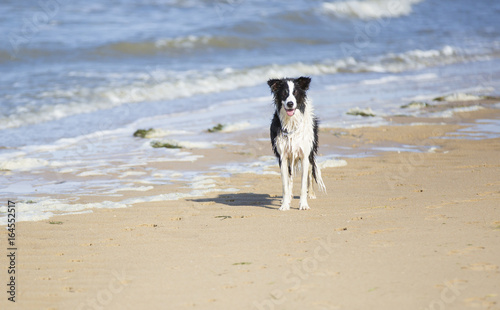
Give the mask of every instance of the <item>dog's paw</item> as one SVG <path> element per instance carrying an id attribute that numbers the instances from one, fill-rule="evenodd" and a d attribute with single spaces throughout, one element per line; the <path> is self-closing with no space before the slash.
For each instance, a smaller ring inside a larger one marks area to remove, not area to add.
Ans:
<path id="1" fill-rule="evenodd" d="M 316 199 L 316 196 L 314 192 L 309 192 L 308 194 L 308 198 L 311 199 Z"/>
<path id="2" fill-rule="evenodd" d="M 284 203 L 284 205 L 283 203 L 279 209 L 281 211 L 285 211 L 290 210 L 290 206 L 287 202 L 287 204 Z"/>
<path id="3" fill-rule="evenodd" d="M 309 207 L 307 202 L 301 202 L 299 208 L 299 210 L 308 210 L 311 208 Z"/>

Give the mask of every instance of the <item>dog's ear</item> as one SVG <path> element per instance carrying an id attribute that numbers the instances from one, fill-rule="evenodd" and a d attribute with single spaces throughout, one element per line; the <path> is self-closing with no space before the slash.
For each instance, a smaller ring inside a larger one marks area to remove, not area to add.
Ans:
<path id="1" fill-rule="evenodd" d="M 269 86 L 272 92 L 275 93 L 279 87 L 281 82 L 281 80 L 277 79 L 269 79 L 267 83 Z"/>
<path id="2" fill-rule="evenodd" d="M 309 77 L 300 77 L 296 79 L 297 83 L 301 89 L 305 90 L 304 91 L 308 90 L 310 82 L 311 82 L 311 78 Z"/>

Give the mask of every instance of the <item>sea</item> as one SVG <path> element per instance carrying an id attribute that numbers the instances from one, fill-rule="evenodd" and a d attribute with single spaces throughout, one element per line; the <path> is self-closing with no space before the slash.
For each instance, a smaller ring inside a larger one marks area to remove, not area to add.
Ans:
<path id="1" fill-rule="evenodd" d="M 148 163 L 169 162 L 195 162 L 201 157 L 185 150 L 241 143 L 227 138 L 220 142 L 205 130 L 224 123 L 226 132 L 238 132 L 268 127 L 273 108 L 267 80 L 271 78 L 309 76 L 313 79 L 309 93 L 323 126 L 342 128 L 389 125 L 388 116 L 409 113 L 417 117 L 426 113 L 417 109 L 402 111 L 401 106 L 414 101 L 427 102 L 438 96 L 494 96 L 500 93 L 500 0 L 299 0 L 291 1 L 263 0 L 74 0 L 3 1 L 0 7 L 0 199 L 0 220 L 5 220 L 8 200 L 18 201 L 20 220 L 44 220 L 58 214 L 89 212 L 94 208 L 128 207 L 141 202 L 169 200 L 203 195 L 215 189 L 213 177 L 192 171 L 144 169 Z M 132 137 L 133 132 L 154 127 L 156 138 L 175 142 L 184 149 L 154 149 L 148 140 Z M 153 195 L 147 193 L 156 185 L 174 181 L 186 183 L 192 189 L 189 193 Z M 225 172 L 273 173 L 267 167 L 277 163 L 265 156 L 258 164 L 234 165 Z M 82 204 L 78 196 L 111 196 L 109 200 Z M 137 191 L 140 198 L 119 200 L 122 191 Z M 495 137 L 499 135 L 499 122 L 488 123 Z M 458 111 L 450 110 L 433 116 L 447 117 Z M 373 116 L 351 115 L 360 110 Z"/>

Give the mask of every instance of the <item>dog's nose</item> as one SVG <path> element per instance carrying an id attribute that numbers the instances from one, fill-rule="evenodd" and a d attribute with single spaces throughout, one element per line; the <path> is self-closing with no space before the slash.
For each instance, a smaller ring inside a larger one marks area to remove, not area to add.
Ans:
<path id="1" fill-rule="evenodd" d="M 293 104 L 294 106 L 293 102 L 289 101 L 291 102 L 287 102 L 286 105 L 288 108 L 293 108 Z"/>

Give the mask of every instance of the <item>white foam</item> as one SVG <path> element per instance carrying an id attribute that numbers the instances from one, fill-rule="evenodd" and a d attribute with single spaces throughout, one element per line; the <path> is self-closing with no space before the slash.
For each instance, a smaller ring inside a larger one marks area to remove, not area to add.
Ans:
<path id="1" fill-rule="evenodd" d="M 25 171 L 29 171 L 34 169 L 48 166 L 49 162 L 45 160 L 36 158 L 12 158 L 8 158 L 0 159 L 0 170 L 10 170 Z"/>
<path id="2" fill-rule="evenodd" d="M 239 122 L 225 125 L 221 131 L 224 132 L 235 132 L 240 131 L 254 127 L 247 121 L 242 121 L 244 122 Z"/>
<path id="3" fill-rule="evenodd" d="M 216 186 L 216 182 L 213 177 L 214 176 L 206 176 L 202 175 L 194 178 L 192 182 L 190 184 L 191 187 L 198 190 L 200 189 L 204 189 L 215 188 Z"/>
<path id="4" fill-rule="evenodd" d="M 118 177 L 122 178 L 130 176 L 137 176 L 146 175 L 147 173 L 143 171 L 127 171 L 123 173 Z"/>
<path id="5" fill-rule="evenodd" d="M 44 95 L 48 97 L 58 97 L 58 101 L 67 102 L 55 105 L 40 105 L 37 109 L 24 110 L 0 119 L 0 129 L 16 127 L 58 119 L 77 114 L 87 113 L 103 109 L 107 109 L 126 104 L 153 101 L 162 101 L 188 97 L 196 95 L 228 91 L 245 87 L 252 87 L 260 84 L 267 78 L 287 76 L 316 75 L 334 74 L 340 72 L 387 72 L 396 73 L 433 66 L 467 61 L 473 59 L 478 59 L 478 55 L 468 55 L 451 46 L 445 46 L 440 49 L 420 50 L 411 50 L 403 53 L 395 54 L 391 53 L 363 60 L 358 60 L 353 57 L 349 57 L 312 63 L 305 63 L 299 62 L 280 65 L 276 64 L 240 69 L 227 68 L 209 71 L 205 70 L 173 71 L 157 67 L 148 71 L 149 75 L 154 77 L 154 84 L 149 81 L 135 81 L 128 85 L 118 86 L 114 85 L 95 89 L 83 89 L 77 87 L 66 94 L 61 94 L 59 90 L 49 91 Z M 395 78 L 388 78 L 379 82 L 384 83 Z M 158 136 L 169 134 L 158 131 Z M 93 137 L 86 135 L 83 139 L 93 139 Z"/>
<path id="6" fill-rule="evenodd" d="M 130 198 L 117 202 L 106 201 L 93 203 L 86 203 L 82 204 L 76 203 L 71 203 L 67 200 L 61 200 L 45 198 L 39 198 L 37 202 L 31 203 L 20 202 L 16 203 L 17 222 L 26 221 L 35 221 L 46 220 L 56 215 L 62 215 L 86 213 L 90 209 L 97 209 L 104 208 L 108 209 L 129 207 L 135 204 L 150 202 L 168 201 L 177 200 L 184 198 L 189 198 L 200 197 L 212 192 L 236 192 L 240 190 L 233 188 L 220 189 L 216 186 L 210 186 L 216 182 L 212 179 L 202 178 L 193 183 L 193 190 L 186 193 L 170 193 L 151 196 L 143 196 Z M 0 225 L 7 225 L 7 217 L 0 217 Z M 152 187 L 141 187 L 139 188 L 133 188 L 133 190 L 148 191 Z M 7 206 L 0 206 L 0 213 L 7 213 Z"/>
<path id="7" fill-rule="evenodd" d="M 253 162 L 247 163 L 229 163 L 225 165 L 219 166 L 215 166 L 210 169 L 215 170 L 226 172 L 230 174 L 243 174 L 250 173 L 248 174 L 269 175 L 280 175 L 275 169 L 277 166 L 277 159 L 273 156 L 261 156 L 258 160 Z"/>
<path id="8" fill-rule="evenodd" d="M 136 187 L 126 187 L 115 189 L 109 192 L 109 193 L 113 193 L 127 191 L 138 191 L 142 192 L 147 191 L 154 189 L 154 187 L 152 186 L 138 186 Z"/>
<path id="9" fill-rule="evenodd" d="M 485 109 L 482 106 L 474 105 L 475 106 L 463 107 L 454 108 L 453 111 L 455 113 L 471 112 L 476 111 L 483 109 Z"/>
<path id="10" fill-rule="evenodd" d="M 204 157 L 204 155 L 193 155 L 191 154 L 187 155 L 183 154 L 184 155 L 178 155 L 177 157 L 173 158 L 167 157 L 163 158 L 149 159 L 150 164 L 151 163 L 158 162 L 193 162 L 198 160 L 199 159 Z"/>
<path id="11" fill-rule="evenodd" d="M 364 117 L 370 116 L 372 117 L 376 115 L 374 111 L 371 108 L 371 107 L 364 108 L 362 109 L 358 107 L 354 107 L 356 108 L 352 108 L 347 111 L 347 114 Z M 359 115 L 362 114 L 366 115 L 367 116 Z"/>
<path id="12" fill-rule="evenodd" d="M 395 82 L 399 82 L 418 81 L 434 79 L 438 78 L 437 74 L 431 73 L 426 73 L 428 74 L 411 75 L 407 76 L 391 75 L 376 79 L 371 79 L 362 81 L 362 84 L 369 85 L 377 85 L 390 83 Z"/>
<path id="13" fill-rule="evenodd" d="M 192 48 L 198 44 L 202 44 L 203 45 L 207 44 L 211 41 L 216 40 L 211 36 L 201 36 L 189 35 L 189 36 L 173 38 L 168 38 L 158 39 L 155 43 L 156 48 L 169 48 L 173 47 L 188 48 Z"/>
<path id="14" fill-rule="evenodd" d="M 332 14 L 339 17 L 356 18 L 365 20 L 385 18 L 392 18 L 409 15 L 412 11 L 412 7 L 423 0 L 401 0 L 397 1 L 391 0 L 367 0 L 363 1 L 349 0 L 350 1 L 328 2 L 323 3 L 322 8 L 325 13 Z"/>
<path id="15" fill-rule="evenodd" d="M 88 209 L 103 208 L 123 208 L 128 206 L 119 202 L 104 201 L 99 203 L 73 204 L 65 200 L 47 199 L 42 199 L 36 202 L 30 203 L 20 202 L 16 203 L 16 222 L 27 221 L 35 221 L 46 220 L 52 217 L 56 214 L 66 214 L 76 212 L 80 212 Z M 6 225 L 6 217 L 0 217 L 0 225 Z M 6 213 L 8 207 L 4 206 L 0 208 L 0 212 Z"/>
<path id="16" fill-rule="evenodd" d="M 335 159 L 326 159 L 326 160 L 319 162 L 318 165 L 320 169 L 331 168 L 342 167 L 347 165 L 347 161 L 343 160 Z"/>
<path id="17" fill-rule="evenodd" d="M 485 98 L 484 96 L 480 96 L 471 94 L 463 93 L 455 93 L 448 95 L 441 97 L 440 96 L 441 101 L 455 102 L 468 101 L 477 100 L 481 100 Z"/>
<path id="18" fill-rule="evenodd" d="M 215 144 L 211 142 L 201 141 L 184 141 L 169 139 L 162 140 L 164 139 L 160 140 L 156 140 L 161 143 L 166 143 L 181 147 L 181 148 L 192 149 L 207 149 L 214 148 Z"/>
<path id="19" fill-rule="evenodd" d="M 166 136 L 175 135 L 187 135 L 192 134 L 194 133 L 184 130 L 167 130 L 159 128 L 155 128 L 153 131 L 147 134 L 146 138 L 162 138 Z"/>
<path id="20" fill-rule="evenodd" d="M 458 107 L 443 111 L 430 114 L 429 117 L 436 118 L 449 118 L 453 117 L 456 113 L 460 113 L 471 112 L 477 111 L 483 109 L 483 107 L 476 105 L 472 105 L 474 106 L 462 107 Z"/>
<path id="21" fill-rule="evenodd" d="M 89 171 L 82 172 L 76 175 L 82 177 L 95 176 L 102 176 L 107 174 L 102 171 L 96 170 L 91 170 Z"/>

